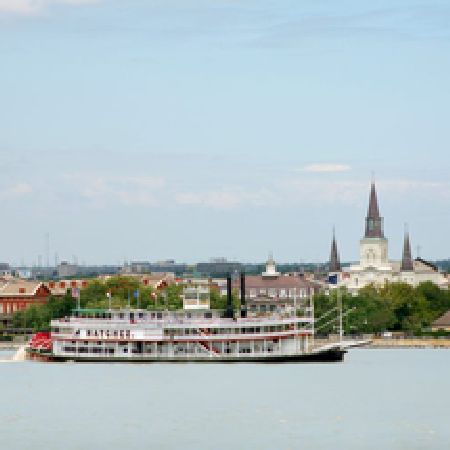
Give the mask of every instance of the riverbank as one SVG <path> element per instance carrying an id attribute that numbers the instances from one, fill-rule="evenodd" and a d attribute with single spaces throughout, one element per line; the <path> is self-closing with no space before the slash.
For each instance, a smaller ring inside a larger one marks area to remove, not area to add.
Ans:
<path id="1" fill-rule="evenodd" d="M 410 338 L 373 338 L 370 343 L 369 348 L 380 348 L 384 349 L 393 348 L 444 348 L 450 349 L 450 338 L 422 337 L 412 337 Z"/>
<path id="2" fill-rule="evenodd" d="M 0 350 L 16 350 L 23 346 L 23 342 L 0 342 Z"/>

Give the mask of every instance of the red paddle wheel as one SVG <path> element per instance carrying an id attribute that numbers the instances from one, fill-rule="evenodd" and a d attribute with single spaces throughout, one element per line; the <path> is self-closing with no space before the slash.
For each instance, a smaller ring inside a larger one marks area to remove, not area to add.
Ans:
<path id="1" fill-rule="evenodd" d="M 51 334 L 50 332 L 37 332 L 31 339 L 29 345 L 30 352 L 36 354 L 47 354 L 51 353 L 52 349 L 52 345 Z"/>

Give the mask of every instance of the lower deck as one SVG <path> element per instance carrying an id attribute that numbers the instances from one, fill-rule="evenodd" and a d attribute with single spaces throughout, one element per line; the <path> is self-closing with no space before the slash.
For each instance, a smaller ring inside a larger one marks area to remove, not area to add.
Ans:
<path id="1" fill-rule="evenodd" d="M 145 341 L 137 340 L 133 341 L 96 340 L 54 340 L 52 346 L 53 354 L 57 357 L 65 357 L 69 358 L 78 357 L 97 359 L 105 358 L 109 359 L 113 358 L 128 359 L 151 358 L 159 359 L 164 358 L 218 358 L 229 357 L 241 358 L 247 356 L 253 358 L 258 357 L 296 355 L 309 353 L 312 346 L 312 337 L 308 335 L 287 335 L 261 338 L 226 340 L 204 338 L 193 340 L 171 340 Z"/>

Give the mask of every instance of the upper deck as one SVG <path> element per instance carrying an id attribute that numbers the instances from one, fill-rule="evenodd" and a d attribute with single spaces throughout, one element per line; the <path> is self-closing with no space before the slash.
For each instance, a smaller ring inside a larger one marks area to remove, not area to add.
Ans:
<path id="1" fill-rule="evenodd" d="M 302 330 L 308 333 L 312 332 L 314 320 L 310 314 L 299 317 L 293 315 L 272 313 L 272 314 L 259 317 L 229 319 L 220 317 L 220 311 L 175 311 L 119 310 L 78 310 L 71 318 L 56 319 L 51 321 L 52 333 L 53 338 L 68 338 L 72 336 L 78 336 L 82 338 L 115 337 L 154 338 L 158 336 L 185 336 L 201 338 L 207 336 L 211 337 L 243 335 L 249 336 L 254 335 L 289 334 Z"/>
<path id="2" fill-rule="evenodd" d="M 288 313 L 272 313 L 254 317 L 243 318 L 239 317 L 231 319 L 221 317 L 221 311 L 212 310 L 204 311 L 154 311 L 125 309 L 117 310 L 105 310 L 99 309 L 75 310 L 73 316 L 60 319 L 55 319 L 51 321 L 52 327 L 61 326 L 66 326 L 69 324 L 89 326 L 93 325 L 106 326 L 112 326 L 117 325 L 121 326 L 128 325 L 138 326 L 144 328 L 164 327 L 166 326 L 183 328 L 188 327 L 249 327 L 281 324 L 298 323 L 313 323 L 312 312 L 310 308 L 304 308 L 301 316 Z"/>

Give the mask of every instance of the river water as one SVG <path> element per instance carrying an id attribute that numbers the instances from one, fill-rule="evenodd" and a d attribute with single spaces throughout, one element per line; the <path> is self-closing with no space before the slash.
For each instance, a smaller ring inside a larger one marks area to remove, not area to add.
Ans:
<path id="1" fill-rule="evenodd" d="M 349 352 L 344 363 L 320 364 L 243 365 L 161 364 L 146 365 L 13 362 L 0 364 L 0 449 L 90 450 L 94 449 L 123 450 L 143 449 L 226 450 L 336 449 L 450 449 L 450 350 L 388 349 L 354 349 Z M 11 353 L 2 352 L 0 358 L 12 357 Z"/>

